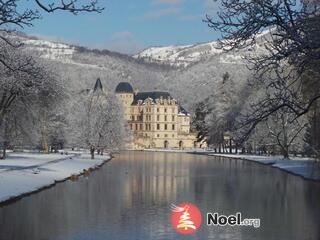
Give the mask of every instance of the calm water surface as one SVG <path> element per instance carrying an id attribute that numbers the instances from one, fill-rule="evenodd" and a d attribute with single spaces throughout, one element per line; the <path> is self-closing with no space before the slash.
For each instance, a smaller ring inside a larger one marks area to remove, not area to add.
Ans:
<path id="1" fill-rule="evenodd" d="M 307 181 L 272 168 L 239 160 L 234 160 L 179 153 L 124 152 L 88 177 L 82 177 L 76 182 L 67 181 L 47 190 L 25 198 L 10 205 L 0 208 L 0 240 L 145 240 L 193 239 L 202 240 L 208 239 L 267 240 L 320 240 L 320 184 Z M 177 203 L 187 201 L 197 204 L 203 214 L 214 211 L 224 214 L 233 214 L 238 211 L 242 212 L 244 217 L 261 218 L 261 227 L 257 229 L 250 227 L 208 227 L 203 225 L 197 233 L 191 236 L 179 235 L 172 230 L 169 220 L 171 203 Z"/>

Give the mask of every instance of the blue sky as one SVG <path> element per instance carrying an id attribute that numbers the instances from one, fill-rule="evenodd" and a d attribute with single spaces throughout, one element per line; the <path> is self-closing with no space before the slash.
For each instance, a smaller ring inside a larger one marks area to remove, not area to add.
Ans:
<path id="1" fill-rule="evenodd" d="M 209 28 L 202 21 L 207 13 L 214 15 L 217 10 L 217 3 L 212 0 L 108 0 L 100 0 L 100 5 L 107 7 L 104 12 L 100 14 L 92 13 L 81 14 L 76 16 L 66 13 L 44 14 L 42 19 L 35 22 L 33 27 L 24 29 L 24 31 L 30 34 L 54 40 L 59 40 L 82 45 L 94 48 L 102 48 L 131 54 L 151 46 L 161 46 L 183 44 L 187 44 L 210 41 L 222 36 Z"/>

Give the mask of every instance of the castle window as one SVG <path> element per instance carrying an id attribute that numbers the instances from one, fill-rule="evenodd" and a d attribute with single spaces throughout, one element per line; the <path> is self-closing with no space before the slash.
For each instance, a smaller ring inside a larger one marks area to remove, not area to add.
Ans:
<path id="1" fill-rule="evenodd" d="M 130 124 L 130 130 L 132 130 L 132 124 Z"/>
<path id="2" fill-rule="evenodd" d="M 160 115 L 157 115 L 157 121 L 160 121 Z"/>
<path id="3" fill-rule="evenodd" d="M 160 124 L 157 124 L 157 130 L 160 130 Z"/>
<path id="4" fill-rule="evenodd" d="M 157 112 L 160 112 L 160 110 L 161 109 L 157 108 Z"/>
<path id="5" fill-rule="evenodd" d="M 160 138 L 160 134 L 157 134 L 157 137 Z"/>
<path id="6" fill-rule="evenodd" d="M 175 130 L 175 126 L 176 125 L 172 124 L 172 130 Z"/>
<path id="7" fill-rule="evenodd" d="M 135 125 L 136 130 L 138 130 L 138 124 Z"/>
<path id="8" fill-rule="evenodd" d="M 165 114 L 167 111 L 166 107 L 164 110 Z"/>
<path id="9" fill-rule="evenodd" d="M 165 114 L 164 118 L 166 122 L 167 120 L 167 116 Z"/>
<path id="10" fill-rule="evenodd" d="M 165 130 L 167 130 L 167 124 L 165 124 L 164 127 Z"/>
<path id="11" fill-rule="evenodd" d="M 168 137 L 168 135 L 166 134 L 163 136 Z"/>
<path id="12" fill-rule="evenodd" d="M 143 130 L 143 124 L 140 124 L 140 130 Z"/>

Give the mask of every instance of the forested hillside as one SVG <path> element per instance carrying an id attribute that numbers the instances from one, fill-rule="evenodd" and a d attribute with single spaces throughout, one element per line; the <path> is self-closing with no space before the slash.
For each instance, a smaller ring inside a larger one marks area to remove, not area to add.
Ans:
<path id="1" fill-rule="evenodd" d="M 25 44 L 25 49 L 33 54 L 53 67 L 63 80 L 71 87 L 72 91 L 80 91 L 84 89 L 91 88 L 97 78 L 101 78 L 103 85 L 111 92 L 120 81 L 129 81 L 137 91 L 156 90 L 169 91 L 176 98 L 187 108 L 192 111 L 194 104 L 212 95 L 218 95 L 217 90 L 222 81 L 222 76 L 228 71 L 235 84 L 232 88 L 237 89 L 245 88 L 249 72 L 241 57 L 243 53 L 237 53 L 233 52 L 214 54 L 209 56 L 205 59 L 198 61 L 198 60 L 186 67 L 173 66 L 165 63 L 152 63 L 145 60 L 147 59 L 139 59 L 105 50 L 93 50 L 82 47 L 61 43 L 57 43 L 19 34 L 16 38 Z"/>

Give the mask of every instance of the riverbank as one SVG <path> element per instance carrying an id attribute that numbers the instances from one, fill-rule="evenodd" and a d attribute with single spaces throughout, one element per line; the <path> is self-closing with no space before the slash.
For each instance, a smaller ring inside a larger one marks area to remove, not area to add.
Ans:
<path id="1" fill-rule="evenodd" d="M 206 155 L 219 157 L 223 157 L 235 159 L 239 159 L 249 161 L 266 165 L 285 171 L 291 174 L 296 175 L 308 180 L 320 181 L 320 163 L 314 159 L 310 158 L 297 157 L 293 157 L 290 159 L 284 159 L 280 156 L 270 156 L 252 155 L 230 154 L 220 154 L 208 152 Z"/>
<path id="2" fill-rule="evenodd" d="M 0 204 L 5 204 L 8 202 L 13 201 L 22 197 L 49 187 L 57 183 L 85 173 L 102 165 L 106 162 L 111 159 L 110 155 L 100 156 L 96 155 L 96 159 L 92 160 L 89 154 L 85 153 L 75 153 L 67 155 L 57 154 L 19 153 L 10 153 L 7 159 L 0 161 Z"/>
<path id="3" fill-rule="evenodd" d="M 320 163 L 315 160 L 311 158 L 295 157 L 291 157 L 291 159 L 285 159 L 281 156 L 269 156 L 237 154 L 223 154 L 215 153 L 212 151 L 208 151 L 200 149 L 193 150 L 187 149 L 181 149 L 183 150 L 175 149 L 148 149 L 143 151 L 164 152 L 179 152 L 184 153 L 205 155 L 219 157 L 223 157 L 233 159 L 238 159 L 247 161 L 251 161 L 257 163 L 273 167 L 287 172 L 294 175 L 299 176 L 307 180 L 320 181 Z"/>

